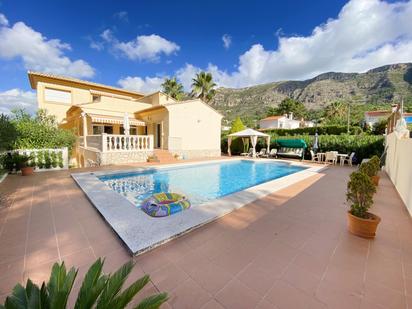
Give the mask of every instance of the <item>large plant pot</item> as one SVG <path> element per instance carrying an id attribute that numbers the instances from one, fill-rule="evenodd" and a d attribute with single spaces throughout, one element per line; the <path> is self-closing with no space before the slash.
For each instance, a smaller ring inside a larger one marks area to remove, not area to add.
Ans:
<path id="1" fill-rule="evenodd" d="M 348 221 L 348 229 L 352 234 L 365 238 L 374 238 L 376 234 L 377 227 L 381 220 L 379 216 L 369 213 L 370 217 L 369 219 L 360 218 L 353 215 L 349 212 L 347 213 Z"/>
<path id="2" fill-rule="evenodd" d="M 373 176 L 371 176 L 371 179 L 374 185 L 376 186 L 380 185 L 379 184 L 380 177 L 377 175 Z"/>
<path id="3" fill-rule="evenodd" d="M 32 167 L 23 167 L 21 168 L 22 176 L 28 176 L 33 175 L 34 172 L 34 168 Z"/>

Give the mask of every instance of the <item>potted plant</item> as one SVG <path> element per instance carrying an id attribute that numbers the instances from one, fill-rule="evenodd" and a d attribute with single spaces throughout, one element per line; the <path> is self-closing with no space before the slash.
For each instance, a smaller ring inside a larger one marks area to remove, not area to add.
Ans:
<path id="1" fill-rule="evenodd" d="M 379 169 L 378 167 L 377 169 L 376 162 L 369 160 L 370 161 L 361 164 L 359 168 L 359 171 L 369 176 L 371 179 L 374 185 L 377 186 L 379 181 L 379 175 L 377 179 L 376 176 Z"/>
<path id="2" fill-rule="evenodd" d="M 366 238 L 374 238 L 376 233 L 377 226 L 381 220 L 378 216 L 368 212 L 373 203 L 372 195 L 376 192 L 376 188 L 372 182 L 371 178 L 368 175 L 361 171 L 356 171 L 351 174 L 347 187 L 347 201 L 350 202 L 350 209 L 347 214 L 348 218 L 348 228 L 351 233 L 358 236 Z"/>
<path id="3" fill-rule="evenodd" d="M 21 170 L 22 174 L 22 176 L 27 176 L 32 175 L 34 171 L 34 167 L 31 163 L 30 161 L 33 159 L 32 156 L 16 154 L 14 156 L 15 166 L 16 164 L 16 171 Z"/>
<path id="4" fill-rule="evenodd" d="M 380 164 L 380 160 L 378 156 L 374 155 L 369 161 L 370 164 L 374 166 L 375 170 L 375 176 L 374 174 L 371 178 L 376 187 L 377 186 L 379 185 L 380 176 L 378 174 L 381 168 Z"/>

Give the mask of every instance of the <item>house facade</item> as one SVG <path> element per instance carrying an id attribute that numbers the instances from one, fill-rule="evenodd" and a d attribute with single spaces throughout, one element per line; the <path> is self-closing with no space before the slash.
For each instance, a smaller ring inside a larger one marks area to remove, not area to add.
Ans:
<path id="1" fill-rule="evenodd" d="M 28 72 L 31 87 L 37 91 L 37 97 L 38 107 L 55 116 L 61 127 L 72 130 L 79 138 L 73 153 L 73 164 L 80 166 L 87 166 L 89 162 L 97 162 L 102 165 L 113 164 L 120 164 L 146 161 L 148 157 L 155 156 L 157 151 L 168 151 L 171 155 L 183 158 L 216 157 L 221 155 L 220 144 L 220 136 L 222 115 L 199 99 L 183 101 L 177 101 L 161 92 L 146 94 L 141 93 L 72 78 L 37 72 Z M 126 120 L 130 128 L 128 132 L 123 129 Z"/>
<path id="2" fill-rule="evenodd" d="M 312 127 L 314 126 L 313 122 L 309 121 L 299 120 L 293 119 L 293 114 L 291 113 L 287 115 L 270 116 L 260 120 L 259 123 L 260 130 L 281 129 L 294 129 L 302 127 Z"/>

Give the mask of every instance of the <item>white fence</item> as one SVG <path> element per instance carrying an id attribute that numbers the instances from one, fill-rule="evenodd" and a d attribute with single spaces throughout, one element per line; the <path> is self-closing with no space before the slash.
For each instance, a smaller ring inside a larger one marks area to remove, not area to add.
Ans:
<path id="1" fill-rule="evenodd" d="M 412 139 L 400 139 L 397 137 L 395 131 L 386 137 L 387 152 L 385 166 L 386 171 L 397 190 L 401 198 L 405 204 L 411 216 L 412 216 L 412 161 L 411 157 L 412 151 Z"/>
<path id="2" fill-rule="evenodd" d="M 30 164 L 35 166 L 36 172 L 41 171 L 66 170 L 69 168 L 69 164 L 68 147 L 53 149 L 22 149 L 10 151 L 6 153 L 17 153 L 21 155 L 27 155 L 32 157 L 33 159 L 28 162 Z"/>

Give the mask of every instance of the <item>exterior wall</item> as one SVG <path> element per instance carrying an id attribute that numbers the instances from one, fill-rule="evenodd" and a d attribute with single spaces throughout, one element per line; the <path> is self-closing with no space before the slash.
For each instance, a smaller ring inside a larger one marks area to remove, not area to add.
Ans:
<path id="1" fill-rule="evenodd" d="M 174 155 L 178 155 L 180 158 L 185 159 L 207 158 L 214 157 L 220 157 L 221 155 L 221 150 L 219 149 L 202 149 L 200 150 L 175 150 L 169 151 Z"/>
<path id="2" fill-rule="evenodd" d="M 260 120 L 259 125 L 261 130 L 262 129 L 267 129 L 274 128 L 278 128 L 279 124 L 279 123 L 278 119 L 273 119 L 271 120 Z"/>
<path id="3" fill-rule="evenodd" d="M 151 156 L 155 153 L 152 151 L 117 151 L 113 152 L 109 152 L 101 153 L 98 154 L 100 158 L 100 165 L 112 165 L 134 163 L 142 162 L 146 162 L 149 156 Z"/>
<path id="4" fill-rule="evenodd" d="M 174 149 L 177 150 L 188 150 L 192 151 L 201 150 L 208 150 L 219 151 L 220 156 L 221 122 L 222 116 L 199 100 L 193 100 L 193 101 L 185 103 L 166 106 L 169 111 L 169 140 L 174 139 L 180 139 L 180 149 Z"/>
<path id="5" fill-rule="evenodd" d="M 411 216 L 412 216 L 412 162 L 411 158 L 412 148 L 412 139 L 398 139 L 396 133 L 392 133 L 387 136 L 386 142 L 387 148 L 387 152 L 385 166 L 385 170 L 396 188 L 401 198 L 405 204 Z"/>
<path id="6" fill-rule="evenodd" d="M 37 82 L 37 95 L 38 107 L 46 110 L 51 114 L 56 116 L 58 122 L 61 122 L 66 119 L 66 111 L 73 105 L 85 103 L 91 103 L 86 105 L 86 107 L 99 109 L 108 111 L 127 112 L 132 115 L 134 112 L 148 108 L 152 106 L 149 102 L 145 103 L 141 102 L 133 101 L 125 96 L 124 98 L 101 95 L 100 97 L 100 101 L 92 104 L 93 96 L 90 91 L 92 87 L 83 87 L 71 85 L 70 83 L 57 83 Z M 45 88 L 67 91 L 71 92 L 71 103 L 50 102 L 45 99 Z"/>
<path id="7" fill-rule="evenodd" d="M 139 119 L 143 120 L 147 125 L 147 135 L 154 135 L 155 145 L 157 145 L 156 140 L 157 142 L 156 129 L 156 124 L 160 123 L 162 127 L 161 138 L 161 144 L 163 149 L 168 149 L 168 145 L 169 127 L 169 112 L 165 109 L 158 109 L 156 110 L 139 114 Z"/>
<path id="8" fill-rule="evenodd" d="M 172 98 L 171 97 L 160 92 L 156 92 L 143 98 L 139 100 L 141 102 L 148 103 L 154 106 L 175 103 L 178 102 Z"/>

